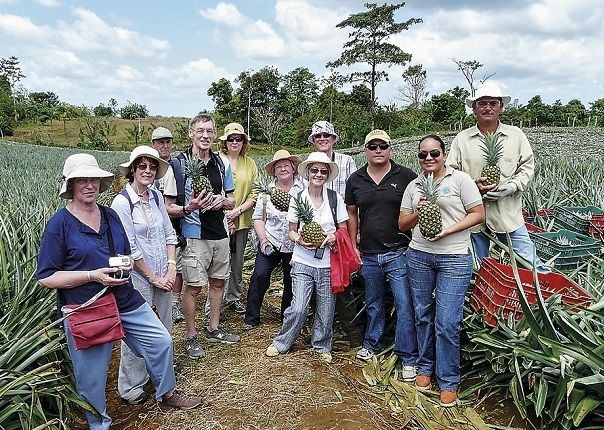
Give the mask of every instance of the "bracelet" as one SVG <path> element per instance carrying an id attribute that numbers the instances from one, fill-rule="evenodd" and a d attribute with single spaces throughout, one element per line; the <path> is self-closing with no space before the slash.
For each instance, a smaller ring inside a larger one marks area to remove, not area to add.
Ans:
<path id="1" fill-rule="evenodd" d="M 87 278 L 88 282 L 91 282 L 91 275 L 90 271 L 87 271 Z"/>
<path id="2" fill-rule="evenodd" d="M 243 210 L 240 206 L 239 210 L 239 214 L 242 214 L 243 212 Z"/>
<path id="3" fill-rule="evenodd" d="M 170 259 L 166 261 L 168 262 L 166 263 L 176 265 L 176 261 L 171 259 Z"/>

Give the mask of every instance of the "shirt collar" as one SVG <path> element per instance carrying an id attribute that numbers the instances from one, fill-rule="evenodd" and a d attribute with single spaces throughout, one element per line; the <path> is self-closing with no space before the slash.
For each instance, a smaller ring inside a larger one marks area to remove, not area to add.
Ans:
<path id="1" fill-rule="evenodd" d="M 478 136 L 483 136 L 483 134 L 479 129 L 476 123 L 475 125 L 470 128 L 469 131 L 470 136 L 475 136 L 480 135 Z M 496 130 L 496 133 L 500 133 L 503 135 L 507 135 L 506 129 L 504 126 L 504 124 L 499 121 L 498 126 Z"/>

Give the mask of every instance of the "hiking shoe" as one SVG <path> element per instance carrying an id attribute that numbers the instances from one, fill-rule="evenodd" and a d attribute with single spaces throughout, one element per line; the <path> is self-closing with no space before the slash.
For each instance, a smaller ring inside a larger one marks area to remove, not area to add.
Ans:
<path id="1" fill-rule="evenodd" d="M 430 389 L 431 383 L 431 377 L 427 375 L 417 375 L 416 379 L 415 380 L 415 388 L 420 391 L 425 391 Z"/>
<path id="2" fill-rule="evenodd" d="M 269 357 L 275 357 L 279 355 L 280 354 L 278 350 L 271 344 L 267 349 L 265 352 L 265 355 Z"/>
<path id="3" fill-rule="evenodd" d="M 329 364 L 333 362 L 332 356 L 330 352 L 323 352 L 325 353 L 320 353 L 320 359 Z"/>
<path id="4" fill-rule="evenodd" d="M 134 396 L 128 399 L 122 398 L 121 399 L 122 401 L 127 403 L 131 405 L 140 405 L 144 403 L 148 400 L 149 396 L 148 395 L 145 391 L 141 391 L 141 392 Z"/>
<path id="5" fill-rule="evenodd" d="M 172 306 L 172 319 L 173 323 L 177 323 L 182 321 L 184 320 L 184 316 L 178 303 L 173 303 Z"/>
<path id="6" fill-rule="evenodd" d="M 242 330 L 247 331 L 249 331 L 257 328 L 258 326 L 258 324 L 254 324 L 244 323 L 242 327 Z"/>
<path id="7" fill-rule="evenodd" d="M 246 306 L 239 300 L 237 300 L 230 303 L 229 306 L 233 311 L 240 314 L 244 314 L 246 311 Z"/>
<path id="8" fill-rule="evenodd" d="M 198 342 L 197 334 L 186 339 L 186 351 L 190 358 L 195 359 L 205 357 L 206 353 Z"/>
<path id="9" fill-rule="evenodd" d="M 415 366 L 407 365 L 403 365 L 402 368 L 402 378 L 404 382 L 412 382 L 416 380 L 417 375 L 417 371 Z"/>
<path id="10" fill-rule="evenodd" d="M 373 352 L 363 347 L 356 353 L 356 358 L 363 361 L 367 361 L 373 358 L 374 354 Z"/>
<path id="11" fill-rule="evenodd" d="M 182 394 L 175 390 L 171 397 L 163 396 L 162 400 L 158 402 L 159 408 L 163 411 L 167 411 L 172 409 L 189 410 L 198 407 L 202 404 L 202 398 L 197 396 L 193 396 Z"/>
<path id="12" fill-rule="evenodd" d="M 440 405 L 443 407 L 451 407 L 456 405 L 457 397 L 457 392 L 455 391 L 447 391 L 445 390 L 440 392 Z"/>
<path id="13" fill-rule="evenodd" d="M 205 333 L 206 339 L 211 342 L 220 342 L 228 344 L 234 344 L 240 340 L 240 336 L 230 333 L 225 330 L 219 326 L 216 330 L 210 331 L 206 326 Z"/>

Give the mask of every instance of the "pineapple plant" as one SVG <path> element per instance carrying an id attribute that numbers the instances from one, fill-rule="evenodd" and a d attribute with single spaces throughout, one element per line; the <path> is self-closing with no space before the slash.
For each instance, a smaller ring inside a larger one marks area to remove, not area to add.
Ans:
<path id="1" fill-rule="evenodd" d="M 423 196 L 428 201 L 418 209 L 419 220 L 418 220 L 420 232 L 425 238 L 433 238 L 441 232 L 442 228 L 442 218 L 440 209 L 436 202 L 440 181 L 435 181 L 432 172 L 428 176 L 424 175 L 420 175 L 418 186 Z"/>
<path id="2" fill-rule="evenodd" d="M 503 154 L 503 145 L 500 139 L 501 137 L 501 133 L 487 133 L 481 138 L 481 142 L 485 145 L 480 147 L 483 152 L 483 157 L 487 164 L 482 170 L 481 177 L 486 177 L 485 185 L 499 184 L 501 173 L 498 163 Z"/>
<path id="3" fill-rule="evenodd" d="M 325 236 L 321 227 L 317 222 L 313 221 L 314 212 L 308 200 L 298 197 L 294 197 L 296 213 L 299 221 L 303 223 L 303 226 L 300 232 L 303 241 L 311 244 L 315 247 L 320 247 L 325 239 Z"/>
<path id="4" fill-rule="evenodd" d="M 291 197 L 289 193 L 276 187 L 270 187 L 271 179 L 267 176 L 263 175 L 259 175 L 257 182 L 255 183 L 255 187 L 258 193 L 261 193 L 269 196 L 275 208 L 279 211 L 284 212 L 288 211 L 289 206 Z"/>
<path id="5" fill-rule="evenodd" d="M 213 188 L 209 179 L 207 176 L 205 163 L 197 157 L 187 157 L 185 171 L 186 176 L 191 178 L 191 185 L 196 196 L 203 192 L 213 193 Z"/>

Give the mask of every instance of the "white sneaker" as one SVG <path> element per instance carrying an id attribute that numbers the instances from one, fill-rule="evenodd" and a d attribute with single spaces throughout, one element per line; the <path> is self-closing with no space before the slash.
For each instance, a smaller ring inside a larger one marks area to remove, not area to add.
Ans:
<path id="1" fill-rule="evenodd" d="M 402 375 L 403 381 L 408 382 L 414 382 L 417 376 L 417 371 L 415 366 L 407 365 L 403 365 L 402 368 Z"/>
<path id="2" fill-rule="evenodd" d="M 373 352 L 363 347 L 356 353 L 356 358 L 363 361 L 367 361 L 373 358 L 374 354 Z"/>

